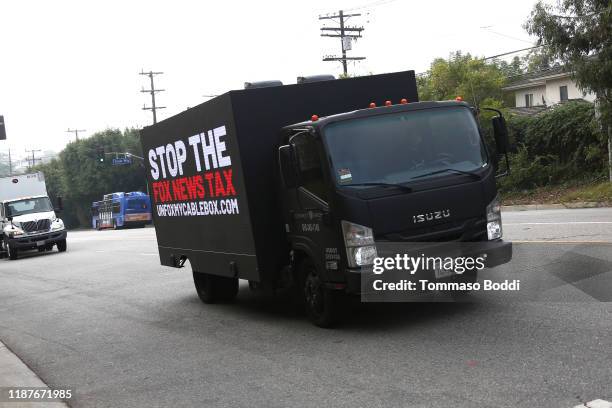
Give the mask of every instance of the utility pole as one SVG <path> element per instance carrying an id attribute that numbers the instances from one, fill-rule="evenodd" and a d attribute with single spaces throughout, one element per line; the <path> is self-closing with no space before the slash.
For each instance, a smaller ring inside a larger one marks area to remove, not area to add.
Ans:
<path id="1" fill-rule="evenodd" d="M 595 117 L 598 122 L 599 120 L 601 132 L 605 134 L 607 130 L 608 141 L 607 145 L 608 149 L 608 174 L 609 180 L 612 184 L 612 125 L 604 123 L 602 116 L 602 107 L 600 94 L 597 94 L 594 105 L 595 111 Z"/>
<path id="2" fill-rule="evenodd" d="M 8 152 L 9 168 L 9 176 L 12 176 L 12 165 L 11 152 L 9 147 Z"/>
<path id="3" fill-rule="evenodd" d="M 610 179 L 610 183 L 612 183 L 612 125 L 608 125 L 608 175 Z"/>
<path id="4" fill-rule="evenodd" d="M 155 93 L 166 91 L 162 89 L 156 90 L 154 84 L 154 76 L 159 75 L 164 73 L 162 72 L 155 72 L 151 71 L 147 72 L 142 71 L 139 75 L 144 75 L 150 77 L 150 89 L 148 90 L 142 89 L 141 92 L 144 93 L 150 93 L 152 100 L 152 105 L 150 108 L 143 104 L 143 110 L 151 110 L 153 114 L 153 124 L 157 124 L 157 118 L 156 111 L 159 109 L 163 109 L 166 107 L 160 106 L 156 106 L 155 97 Z"/>
<path id="5" fill-rule="evenodd" d="M 81 129 L 71 129 L 69 128 L 65 131 L 68 133 L 74 133 L 75 135 L 76 141 L 79 141 L 79 135 L 78 137 L 79 132 L 84 132 L 87 130 Z"/>
<path id="6" fill-rule="evenodd" d="M 37 160 L 41 160 L 35 158 L 35 152 L 41 152 L 41 150 L 40 149 L 36 149 L 28 150 L 26 148 L 25 152 L 27 153 L 31 153 L 31 159 L 27 158 L 30 168 L 34 167 L 35 164 Z"/>
<path id="7" fill-rule="evenodd" d="M 321 37 L 331 37 L 340 38 L 342 49 L 342 57 L 330 56 L 325 56 L 322 61 L 341 61 L 343 66 L 343 72 L 344 76 L 348 76 L 347 61 L 353 61 L 364 60 L 366 57 L 347 57 L 346 52 L 352 49 L 352 41 L 363 36 L 361 34 L 364 29 L 363 27 L 348 26 L 344 23 L 351 17 L 362 16 L 358 13 L 354 14 L 345 14 L 343 10 L 339 10 L 338 14 L 319 16 L 319 20 L 333 20 L 338 19 L 339 27 L 321 27 Z"/>

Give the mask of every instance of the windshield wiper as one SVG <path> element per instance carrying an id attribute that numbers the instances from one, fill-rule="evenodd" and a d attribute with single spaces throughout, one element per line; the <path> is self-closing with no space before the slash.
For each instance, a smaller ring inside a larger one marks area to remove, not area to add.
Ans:
<path id="1" fill-rule="evenodd" d="M 467 175 L 471 177 L 476 180 L 480 180 L 481 176 L 477 174 L 472 172 L 455 169 L 447 168 L 448 169 L 444 169 L 430 172 L 418 175 L 411 178 L 411 179 L 415 179 L 429 176 L 446 172 L 453 172 L 457 174 Z"/>
<path id="2" fill-rule="evenodd" d="M 357 186 L 379 186 L 396 188 L 406 192 L 412 192 L 412 188 L 409 187 L 401 184 L 388 183 L 380 182 L 362 182 L 364 183 L 342 184 L 341 185 L 341 186 L 346 187 L 346 186 L 350 187 Z"/>

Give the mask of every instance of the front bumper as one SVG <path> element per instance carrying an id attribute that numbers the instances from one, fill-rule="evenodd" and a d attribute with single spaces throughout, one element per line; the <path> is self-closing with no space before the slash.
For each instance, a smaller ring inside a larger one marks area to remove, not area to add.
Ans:
<path id="1" fill-rule="evenodd" d="M 485 260 L 484 264 L 486 268 L 492 268 L 510 262 L 513 255 L 512 242 L 505 241 L 501 240 L 463 243 L 460 251 L 451 253 L 453 257 L 475 257 L 484 256 Z M 380 279 L 381 275 L 373 273 L 373 266 L 356 269 L 346 269 L 346 292 L 353 294 L 362 294 L 362 287 L 371 287 L 370 282 Z M 419 271 L 411 276 L 411 280 L 426 279 L 430 278 L 433 271 Z M 379 256 L 386 256 L 379 253 Z M 443 250 L 440 254 L 444 254 Z"/>
<path id="2" fill-rule="evenodd" d="M 58 242 L 58 241 L 65 240 L 67 236 L 67 232 L 64 228 L 64 230 L 57 231 L 39 234 L 22 236 L 14 238 L 9 238 L 8 241 L 11 246 L 18 249 L 31 249 L 48 245 L 52 245 Z"/>

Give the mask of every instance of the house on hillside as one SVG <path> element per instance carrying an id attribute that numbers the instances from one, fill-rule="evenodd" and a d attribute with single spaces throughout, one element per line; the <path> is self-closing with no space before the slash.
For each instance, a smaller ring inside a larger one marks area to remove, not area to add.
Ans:
<path id="1" fill-rule="evenodd" d="M 514 112 L 525 114 L 534 114 L 546 109 L 547 107 L 570 100 L 585 100 L 591 102 L 595 101 L 595 94 L 581 91 L 571 77 L 571 73 L 565 70 L 563 66 L 556 65 L 550 68 L 511 78 L 509 84 L 501 90 L 514 93 L 515 101 Z"/>

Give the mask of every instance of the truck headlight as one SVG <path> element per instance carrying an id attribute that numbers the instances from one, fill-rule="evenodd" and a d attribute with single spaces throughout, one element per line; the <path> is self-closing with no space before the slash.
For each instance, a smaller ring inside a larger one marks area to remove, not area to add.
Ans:
<path id="1" fill-rule="evenodd" d="M 51 226 L 51 230 L 54 231 L 60 230 L 64 229 L 64 224 L 62 220 L 58 218 L 57 218 L 52 222 Z"/>
<path id="2" fill-rule="evenodd" d="M 347 256 L 349 267 L 354 268 L 360 266 L 372 265 L 377 256 L 377 252 L 373 236 L 373 232 L 371 228 L 363 226 L 342 220 L 341 223 L 344 241 L 347 252 Z"/>
<path id="3" fill-rule="evenodd" d="M 4 233 L 10 238 L 13 238 L 21 236 L 25 234 L 25 232 L 20 228 L 14 225 L 9 225 L 4 229 Z"/>
<path id="4" fill-rule="evenodd" d="M 487 232 L 488 240 L 493 240 L 501 238 L 503 234 L 502 228 L 501 209 L 501 203 L 498 195 L 486 206 L 487 226 Z"/>

